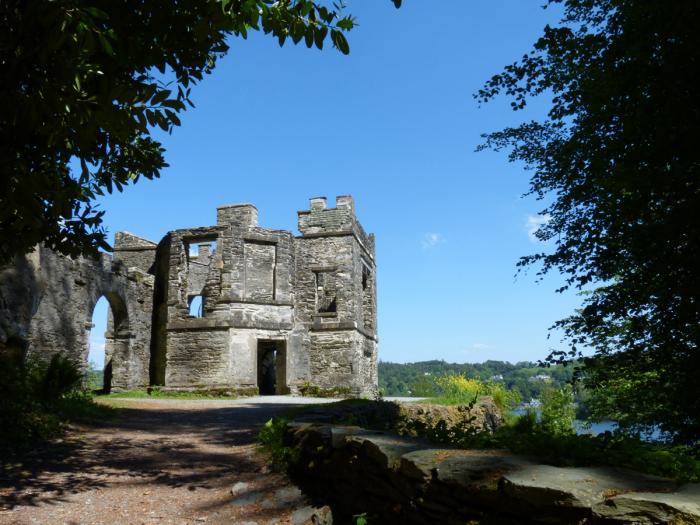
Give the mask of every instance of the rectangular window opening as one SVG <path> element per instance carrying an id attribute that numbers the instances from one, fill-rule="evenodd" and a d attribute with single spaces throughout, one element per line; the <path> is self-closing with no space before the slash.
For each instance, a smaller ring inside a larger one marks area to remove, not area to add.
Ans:
<path id="1" fill-rule="evenodd" d="M 189 259 L 193 259 L 199 262 L 205 263 L 216 253 L 217 247 L 217 239 L 192 239 L 185 242 L 185 250 Z"/>

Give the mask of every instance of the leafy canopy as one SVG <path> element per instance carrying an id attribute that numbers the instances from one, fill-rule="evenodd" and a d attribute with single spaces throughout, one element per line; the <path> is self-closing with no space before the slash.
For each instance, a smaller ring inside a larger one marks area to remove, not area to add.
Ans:
<path id="1" fill-rule="evenodd" d="M 8 0 L 0 3 L 0 160 L 0 263 L 28 251 L 40 242 L 65 254 L 95 253 L 98 248 L 108 249 L 100 211 L 94 199 L 105 192 L 119 191 L 142 178 L 157 178 L 166 164 L 162 145 L 151 136 L 156 127 L 169 132 L 181 123 L 178 114 L 193 105 L 189 92 L 228 50 L 227 37 L 246 37 L 250 31 L 262 31 L 277 39 L 281 46 L 288 41 L 322 49 L 327 40 L 344 55 L 350 52 L 344 33 L 356 26 L 355 18 L 346 12 L 344 3 L 301 0 L 127 0 L 116 2 L 105 0 Z M 398 8 L 402 0 L 391 0 Z"/>
<path id="2" fill-rule="evenodd" d="M 483 148 L 509 149 L 511 161 L 522 161 L 531 170 L 530 193 L 551 203 L 540 212 L 549 220 L 536 234 L 541 241 L 551 241 L 552 251 L 523 257 L 518 265 L 540 264 L 540 274 L 557 269 L 567 277 L 567 286 L 583 291 L 583 308 L 555 325 L 563 329 L 572 344 L 570 352 L 549 355 L 550 363 L 577 356 L 584 346 L 597 350 L 581 372 L 587 386 L 606 395 L 608 408 L 628 429 L 637 430 L 659 425 L 680 441 L 693 442 L 700 438 L 700 351 L 700 150 L 699 146 L 700 104 L 697 94 L 697 80 L 700 76 L 700 4 L 694 0 L 655 2 L 643 0 L 550 0 L 549 4 L 563 4 L 563 17 L 558 27 L 547 26 L 531 52 L 490 79 L 475 96 L 482 103 L 502 94 L 510 98 L 514 110 L 524 109 L 530 96 L 552 96 L 547 118 L 488 134 Z"/>

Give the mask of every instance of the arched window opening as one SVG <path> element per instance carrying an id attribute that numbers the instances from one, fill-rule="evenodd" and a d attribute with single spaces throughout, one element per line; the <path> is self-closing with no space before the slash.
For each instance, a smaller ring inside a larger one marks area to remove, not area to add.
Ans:
<path id="1" fill-rule="evenodd" d="M 113 327 L 113 317 L 112 310 L 106 297 L 102 296 L 95 305 L 91 320 L 91 327 L 89 337 L 89 345 L 87 375 L 87 385 L 91 390 L 108 393 L 111 387 L 111 380 L 112 370 L 111 355 L 108 354 L 108 344 L 107 337 L 109 334 L 109 329 Z"/>
<path id="2" fill-rule="evenodd" d="M 203 299 L 202 295 L 197 295 L 189 297 L 189 317 L 203 317 Z"/>

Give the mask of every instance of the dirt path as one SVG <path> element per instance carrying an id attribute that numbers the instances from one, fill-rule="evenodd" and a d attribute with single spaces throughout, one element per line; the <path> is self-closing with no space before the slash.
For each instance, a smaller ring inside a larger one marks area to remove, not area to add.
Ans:
<path id="1" fill-rule="evenodd" d="M 270 472 L 265 460 L 256 450 L 255 438 L 261 425 L 271 417 L 284 411 L 300 400 L 252 398 L 244 401 L 199 401 L 141 400 L 119 401 L 123 414 L 117 421 L 97 427 L 80 427 L 69 432 L 63 440 L 46 449 L 34 451 L 24 462 L 21 472 L 0 473 L 0 524 L 235 524 L 310 523 L 313 510 L 300 492 L 281 474 Z"/>

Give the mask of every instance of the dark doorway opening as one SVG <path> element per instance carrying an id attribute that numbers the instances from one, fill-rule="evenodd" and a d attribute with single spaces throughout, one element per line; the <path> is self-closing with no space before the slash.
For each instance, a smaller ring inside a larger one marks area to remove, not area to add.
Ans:
<path id="1" fill-rule="evenodd" d="M 267 395 L 284 394 L 288 393 L 286 382 L 286 345 L 284 341 L 263 340 L 259 340 L 257 351 L 258 363 L 257 367 L 258 385 L 260 395 Z"/>

